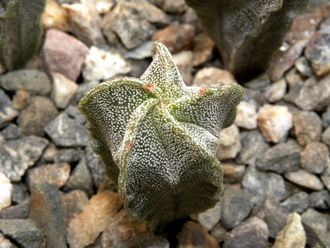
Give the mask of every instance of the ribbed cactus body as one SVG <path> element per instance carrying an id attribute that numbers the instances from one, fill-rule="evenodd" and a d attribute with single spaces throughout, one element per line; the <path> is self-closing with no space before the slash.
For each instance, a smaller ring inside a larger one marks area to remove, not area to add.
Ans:
<path id="1" fill-rule="evenodd" d="M 0 62 L 9 70 L 16 68 L 23 64 L 37 52 L 40 44 L 41 36 L 41 26 L 40 19 L 45 6 L 45 0 L 0 0 Z"/>
<path id="2" fill-rule="evenodd" d="M 140 79 L 132 78 L 120 78 L 101 84 L 92 90 L 81 100 L 79 108 L 86 116 L 92 140 L 92 146 L 94 151 L 99 154 L 107 166 L 113 179 L 118 182 L 119 191 L 124 198 L 125 205 L 130 214 L 146 222 L 153 227 L 167 223 L 177 218 L 202 211 L 213 206 L 219 199 L 223 189 L 221 168 L 215 154 L 219 141 L 219 133 L 221 128 L 231 125 L 235 117 L 235 108 L 243 94 L 242 88 L 236 84 L 228 84 L 222 87 L 205 89 L 197 87 L 189 87 L 185 85 L 166 47 L 160 43 L 156 42 L 153 47 L 153 61 L 147 70 Z"/>

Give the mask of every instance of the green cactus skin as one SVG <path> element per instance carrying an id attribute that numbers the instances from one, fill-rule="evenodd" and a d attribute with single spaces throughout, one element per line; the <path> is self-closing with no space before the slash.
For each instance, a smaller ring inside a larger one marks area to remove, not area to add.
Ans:
<path id="1" fill-rule="evenodd" d="M 0 61 L 9 71 L 22 65 L 38 51 L 40 44 L 42 32 L 41 31 L 41 26 L 40 19 L 45 6 L 45 0 L 0 0 Z"/>
<path id="2" fill-rule="evenodd" d="M 243 88 L 237 84 L 227 84 L 223 87 L 206 89 L 197 87 L 189 87 L 185 85 L 179 73 L 167 48 L 156 41 L 153 46 L 153 61 L 149 67 L 140 79 L 126 77 L 112 80 L 101 84 L 94 88 L 80 101 L 79 109 L 86 116 L 92 141 L 92 147 L 95 153 L 100 155 L 107 167 L 112 178 L 118 182 L 119 192 L 124 197 L 124 204 L 131 216 L 146 222 L 152 228 L 165 224 L 175 219 L 205 210 L 211 207 L 220 199 L 223 188 L 221 167 L 215 155 L 219 140 L 220 129 L 231 125 L 235 119 L 236 107 L 243 95 Z"/>

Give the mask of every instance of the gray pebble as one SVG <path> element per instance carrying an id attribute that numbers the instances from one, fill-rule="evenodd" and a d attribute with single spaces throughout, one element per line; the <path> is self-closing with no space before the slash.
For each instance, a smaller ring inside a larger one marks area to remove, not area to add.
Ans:
<path id="1" fill-rule="evenodd" d="M 0 86 L 9 91 L 16 91 L 22 89 L 28 92 L 32 95 L 47 95 L 51 90 L 51 82 L 49 78 L 45 72 L 37 70 L 31 69 L 24 69 L 10 72 L 4 75 L 0 76 Z"/>
<path id="2" fill-rule="evenodd" d="M 302 149 L 294 140 L 290 140 L 287 142 L 278 144 L 270 148 L 259 156 L 256 161 L 256 165 L 261 169 L 265 170 L 272 171 L 279 173 L 284 173 L 290 171 L 294 171 L 300 168 L 300 153 Z"/>
<path id="3" fill-rule="evenodd" d="M 66 113 L 63 113 L 58 116 L 45 127 L 45 132 L 50 136 L 53 141 L 57 146 L 66 147 L 72 147 L 87 146 L 89 142 L 88 133 L 86 128 L 74 118 L 70 118 Z"/>
<path id="4" fill-rule="evenodd" d="M 317 174 L 321 174 L 326 168 L 330 163 L 329 154 L 329 152 L 327 146 L 321 143 L 317 142 L 313 142 L 308 144 L 307 145 L 301 154 L 301 166 L 309 172 L 312 173 Z"/>
<path id="5" fill-rule="evenodd" d="M 239 190 L 232 188 L 226 188 L 224 195 L 221 202 L 221 223 L 224 228 L 228 230 L 233 228 L 239 225 L 242 221 L 248 217 L 251 211 L 254 204 L 251 200 L 252 197 L 251 194 L 244 190 Z"/>
<path id="6" fill-rule="evenodd" d="M 252 194 L 255 199 L 259 202 L 263 199 L 268 196 L 274 197 L 279 200 L 283 199 L 286 195 L 286 191 L 284 181 L 280 175 L 273 173 L 267 172 L 269 173 L 259 171 L 255 168 L 251 167 L 247 171 L 243 179 L 242 184 L 244 188 Z"/>
<path id="7" fill-rule="evenodd" d="M 18 112 L 13 108 L 12 103 L 10 99 L 2 89 L 0 87 L 0 128 L 4 127 L 18 115 Z"/>
<path id="8" fill-rule="evenodd" d="M 249 131 L 240 133 L 242 147 L 236 162 L 243 164 L 254 165 L 256 160 L 258 156 L 262 156 L 264 153 L 269 147 L 269 146 L 265 141 L 263 137 L 260 132 L 259 132 L 255 130 L 253 131 Z"/>
<path id="9" fill-rule="evenodd" d="M 286 210 L 291 213 L 296 212 L 301 213 L 305 211 L 309 206 L 309 195 L 305 192 L 300 192 L 293 195 L 280 204 Z"/>
<path id="10" fill-rule="evenodd" d="M 268 238 L 269 232 L 266 223 L 262 220 L 256 217 L 252 217 L 244 222 L 240 225 L 232 230 L 226 239 L 223 247 L 226 248 L 263 248 L 268 247 Z"/>
<path id="11" fill-rule="evenodd" d="M 4 129 L 3 129 L 1 133 L 6 140 L 14 139 L 22 137 L 21 136 L 21 132 L 17 125 L 12 123 L 11 123 Z"/>

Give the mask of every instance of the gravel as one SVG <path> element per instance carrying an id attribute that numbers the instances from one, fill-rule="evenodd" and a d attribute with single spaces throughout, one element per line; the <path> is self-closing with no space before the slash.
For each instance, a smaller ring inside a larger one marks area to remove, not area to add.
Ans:
<path id="1" fill-rule="evenodd" d="M 105 166 L 91 150 L 84 116 L 77 110 L 77 103 L 93 87 L 106 80 L 120 76 L 140 77 L 150 63 L 152 39 L 162 41 L 169 46 L 184 80 L 189 85 L 201 87 L 214 87 L 235 81 L 234 76 L 224 68 L 214 43 L 198 24 L 197 16 L 182 0 L 116 1 L 101 0 L 93 1 L 53 0 L 47 2 L 46 14 L 43 20 L 45 32 L 41 53 L 23 67 L 13 71 L 0 70 L 0 247 L 156 247 L 164 248 L 175 247 L 275 248 L 290 247 L 329 247 L 330 213 L 330 69 L 329 52 L 330 8 L 320 6 L 296 18 L 290 32 L 286 37 L 287 47 L 282 46 L 282 54 L 273 61 L 269 70 L 248 82 L 241 82 L 245 89 L 245 95 L 237 110 L 237 116 L 234 126 L 221 131 L 221 142 L 217 154 L 224 172 L 225 191 L 220 201 L 212 208 L 172 223 L 168 228 L 154 233 L 149 231 L 145 224 L 133 219 L 125 212 L 114 182 L 109 179 Z"/>

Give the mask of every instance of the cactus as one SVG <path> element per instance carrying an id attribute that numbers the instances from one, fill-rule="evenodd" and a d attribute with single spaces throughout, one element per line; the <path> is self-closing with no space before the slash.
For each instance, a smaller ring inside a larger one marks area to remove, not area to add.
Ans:
<path id="1" fill-rule="evenodd" d="M 38 50 L 41 38 L 41 26 L 40 19 L 44 9 L 45 4 L 45 0 L 35 0 L 31 1 L 23 0 L 0 0 L 0 62 L 9 70 L 15 69 L 23 64 L 35 54 Z"/>
<path id="2" fill-rule="evenodd" d="M 215 41 L 221 53 L 223 62 L 226 68 L 232 72 L 236 77 L 244 80 L 253 76 L 266 69 L 269 61 L 275 50 L 279 48 L 286 33 L 290 27 L 294 16 L 302 10 L 307 4 L 309 0 L 229 0 L 185 0 L 187 4 L 195 10 L 205 29 Z"/>
<path id="3" fill-rule="evenodd" d="M 86 117 L 92 141 L 92 147 L 95 153 L 100 155 L 107 167 L 112 178 L 118 182 L 119 193 L 124 197 L 124 204 L 131 216 L 136 217 L 153 227 L 165 224 L 175 219 L 210 208 L 220 199 L 223 188 L 222 183 L 222 171 L 215 154 L 219 141 L 219 135 L 220 129 L 230 126 L 235 119 L 236 107 L 243 95 L 243 88 L 237 84 L 229 84 L 216 88 L 209 88 L 189 87 L 185 85 L 179 73 L 167 48 L 160 43 L 155 42 L 152 49 L 153 61 L 146 71 L 139 79 L 126 77 L 112 80 L 101 84 L 94 88 L 80 101 L 79 109 Z"/>

